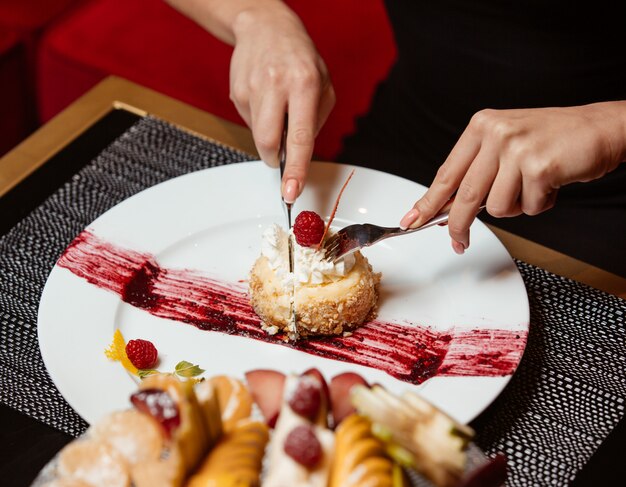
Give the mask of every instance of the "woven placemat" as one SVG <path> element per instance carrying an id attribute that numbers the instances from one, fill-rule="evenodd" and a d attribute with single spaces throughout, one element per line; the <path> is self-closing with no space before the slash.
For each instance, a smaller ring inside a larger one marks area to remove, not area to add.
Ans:
<path id="1" fill-rule="evenodd" d="M 489 453 L 503 452 L 508 456 L 510 469 L 509 485 L 562 485 L 571 481 L 623 415 L 626 395 L 626 357 L 624 353 L 626 301 L 524 263 L 517 262 L 530 296 L 531 324 L 527 348 L 520 367 L 503 393 L 487 412 L 478 435 L 478 444 Z M 105 211 L 134 194 L 155 184 L 192 171 L 249 160 L 248 155 L 194 136 L 157 119 L 146 117 L 135 124 L 67 183 L 0 239 L 0 401 L 28 415 L 69 434 L 79 436 L 88 426 L 63 399 L 46 372 L 38 347 L 36 328 L 38 303 L 48 275 L 60 255 L 73 238 Z"/>

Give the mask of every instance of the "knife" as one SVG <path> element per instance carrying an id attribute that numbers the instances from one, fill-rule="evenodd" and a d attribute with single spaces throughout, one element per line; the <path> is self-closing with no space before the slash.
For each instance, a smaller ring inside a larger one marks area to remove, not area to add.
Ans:
<path id="1" fill-rule="evenodd" d="M 293 276 L 293 287 L 291 303 L 290 329 L 289 338 L 296 341 L 299 337 L 297 326 L 295 298 L 295 284 L 294 261 L 294 252 L 291 232 L 289 231 L 288 246 L 289 271 Z M 288 126 L 288 122 L 287 115 L 285 115 L 283 130 L 279 150 L 279 160 L 281 188 L 286 162 L 286 146 Z M 282 196 L 281 190 L 281 199 L 286 212 L 288 229 L 290 231 L 292 226 L 291 214 L 292 204 L 286 202 Z"/>

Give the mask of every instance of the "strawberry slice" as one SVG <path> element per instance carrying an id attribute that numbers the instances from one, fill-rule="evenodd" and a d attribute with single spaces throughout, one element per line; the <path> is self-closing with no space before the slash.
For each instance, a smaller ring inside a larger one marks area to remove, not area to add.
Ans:
<path id="1" fill-rule="evenodd" d="M 330 396 L 332 408 L 333 424 L 335 428 L 343 419 L 356 411 L 350 400 L 350 389 L 357 384 L 370 387 L 363 377 L 356 373 L 350 372 L 346 372 L 337 375 L 332 378 L 330 382 Z"/>
<path id="2" fill-rule="evenodd" d="M 286 377 L 282 372 L 269 369 L 258 369 L 246 372 L 245 376 L 252 396 L 262 413 L 269 427 L 274 427 L 279 415 L 282 402 L 284 386 Z"/>
<path id="3" fill-rule="evenodd" d="M 303 372 L 301 375 L 313 377 L 319 381 L 321 385 L 321 396 L 320 400 L 319 413 L 314 421 L 317 424 L 324 427 L 328 427 L 328 414 L 330 407 L 330 394 L 327 382 L 321 372 L 316 368 L 312 368 Z"/>

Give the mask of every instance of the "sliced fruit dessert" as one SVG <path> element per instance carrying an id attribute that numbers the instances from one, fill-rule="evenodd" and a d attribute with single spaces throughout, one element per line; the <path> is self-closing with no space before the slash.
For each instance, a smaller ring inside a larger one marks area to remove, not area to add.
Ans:
<path id="1" fill-rule="evenodd" d="M 269 428 L 265 423 L 251 420 L 242 420 L 230 429 L 210 452 L 198 470 L 193 474 L 188 483 L 187 487 L 206 487 L 210 486 L 229 487 L 256 487 L 260 485 L 263 458 L 266 445 L 269 439 Z"/>
<path id="2" fill-rule="evenodd" d="M 96 423 L 79 439 L 69 444 L 59 453 L 56 465 L 51 474 L 47 486 L 81 485 L 92 486 L 178 487 L 183 485 L 187 477 L 197 466 L 221 435 L 221 416 L 217 395 L 212 385 L 201 402 L 197 399 L 192 381 L 182 381 L 172 374 L 153 374 L 143 380 L 138 391 L 131 395 L 132 409 L 111 413 Z"/>
<path id="3" fill-rule="evenodd" d="M 319 391 L 320 404 L 319 406 L 317 416 L 314 412 L 310 414 L 309 419 L 315 423 L 325 427 L 328 426 L 329 420 L 329 414 L 331 406 L 330 397 L 330 392 L 329 387 L 324 377 L 318 369 L 314 368 L 310 368 L 301 374 L 302 377 L 310 377 L 316 380 L 312 382 L 315 386 L 314 389 Z M 297 411 L 296 401 L 298 397 L 298 389 L 295 394 L 291 396 L 290 401 L 292 408 Z M 311 381 L 301 381 L 299 385 L 308 383 L 311 384 Z"/>
<path id="4" fill-rule="evenodd" d="M 71 443 L 64 448 L 59 457 L 57 467 L 58 485 L 74 481 L 89 486 L 98 486 L 125 487 L 130 486 L 130 474 L 129 467 L 120 453 L 107 442 L 91 438 L 85 438 Z"/>
<path id="5" fill-rule="evenodd" d="M 332 409 L 333 427 L 337 427 L 344 419 L 356 411 L 351 399 L 350 392 L 355 385 L 369 386 L 362 376 L 353 372 L 346 372 L 333 376 L 330 382 L 329 392 Z"/>
<path id="6" fill-rule="evenodd" d="M 466 448 L 473 432 L 414 394 L 394 395 L 377 384 L 370 388 L 360 375 L 350 372 L 334 375 L 328 384 L 319 370 L 312 368 L 298 375 L 265 369 L 247 372 L 245 382 L 225 376 L 218 376 L 199 382 L 192 380 L 184 381 L 171 374 L 153 374 L 143 380 L 138 391 L 131 396 L 133 409 L 110 414 L 91 427 L 85 435 L 64 448 L 53 465 L 53 475 L 34 485 L 38 487 L 114 486 L 159 487 L 257 486 L 404 487 L 408 484 L 401 465 L 422 473 L 436 486 L 498 486 L 506 476 L 506 461 L 502 458 L 476 464 L 469 475 L 465 475 Z M 251 418 L 262 414 L 265 422 Z"/>
<path id="7" fill-rule="evenodd" d="M 209 411 L 201 407 L 194 390 L 193 383 L 189 381 L 182 381 L 169 374 L 156 374 L 147 377 L 141 382 L 139 391 L 131 396 L 131 400 L 137 409 L 151 416 L 160 423 L 165 435 L 170 441 L 168 457 L 164 460 L 142 462 L 137 465 L 134 477 L 135 483 L 145 482 L 145 475 L 152 482 L 152 471 L 161 471 L 163 476 L 171 479 L 173 484 L 181 483 L 188 474 L 195 469 L 217 438 L 213 438 L 206 419 L 207 413 L 215 417 L 220 416 L 219 408 Z"/>
<path id="8" fill-rule="evenodd" d="M 286 376 L 281 372 L 270 369 L 257 369 L 245 373 L 246 380 L 250 393 L 266 422 L 270 428 L 274 428 L 278 419 L 283 404 Z M 302 393 L 292 398 L 292 408 L 301 415 L 320 425 L 327 425 L 329 421 L 329 414 L 331 406 L 331 394 L 328 384 L 319 370 L 314 367 L 305 371 L 300 375 L 312 377 L 316 381 L 302 381 Z M 350 402 L 349 395 L 345 401 Z M 319 406 L 313 404 L 319 401 Z M 312 411 L 317 411 L 316 417 Z M 319 389 L 316 384 L 322 385 Z"/>
<path id="9" fill-rule="evenodd" d="M 359 251 L 333 262 L 327 258 L 323 245 L 329 235 L 329 231 L 344 185 L 337 200 L 329 221 L 325 223 L 319 215 L 311 211 L 304 211 L 297 214 L 291 234 L 277 225 L 270 226 L 262 235 L 261 255 L 253 265 L 250 275 L 250 298 L 252 306 L 263 322 L 267 333 L 283 332 L 292 337 L 291 311 L 294 302 L 298 334 L 305 337 L 315 335 L 340 335 L 357 327 L 375 315 L 380 275 L 374 273 L 367 259 Z M 293 271 L 290 271 L 288 248 L 293 247 Z"/>
<path id="10" fill-rule="evenodd" d="M 252 396 L 255 403 L 258 407 L 267 424 L 272 428 L 275 426 L 280 412 L 286 375 L 281 372 L 269 369 L 257 369 L 252 371 L 246 372 L 245 377 Z"/>
<path id="11" fill-rule="evenodd" d="M 390 459 L 386 452 L 384 443 L 372 434 L 370 420 L 357 414 L 351 414 L 343 420 L 336 430 L 335 443 L 335 454 L 332 467 L 329 487 L 402 487 L 408 484 L 400 467 Z"/>
<path id="12" fill-rule="evenodd" d="M 327 418 L 328 412 L 322 383 L 312 374 L 303 374 L 299 376 L 290 375 L 286 378 L 280 412 L 268 449 L 268 469 L 262 485 L 269 487 L 283 487 L 289 485 L 308 487 L 326 487 L 329 475 L 333 452 L 334 434 L 327 426 Z"/>
<path id="13" fill-rule="evenodd" d="M 232 431 L 237 426 L 238 422 L 249 417 L 252 410 L 253 399 L 246 385 L 241 381 L 235 378 L 224 375 L 218 375 L 201 382 L 195 387 L 198 398 L 213 397 L 213 390 L 216 393 L 221 413 L 221 417 L 223 429 L 226 433 Z"/>
<path id="14" fill-rule="evenodd" d="M 405 466 L 414 468 L 436 485 L 444 487 L 458 485 L 465 469 L 466 449 L 473 435 L 473 430 L 455 420 L 416 394 L 408 391 L 401 396 L 394 395 L 378 385 L 371 388 L 358 385 L 351 389 L 352 401 L 358 413 L 368 418 L 372 423 L 372 432 L 385 443 L 388 453 L 399 463 Z"/>
<path id="15" fill-rule="evenodd" d="M 90 429 L 90 435 L 94 439 L 107 443 L 121 454 L 127 464 L 132 466 L 145 461 L 158 460 L 166 445 L 167 441 L 160 425 L 150 416 L 135 409 L 130 409 L 124 411 L 114 412 L 104 417 Z"/>

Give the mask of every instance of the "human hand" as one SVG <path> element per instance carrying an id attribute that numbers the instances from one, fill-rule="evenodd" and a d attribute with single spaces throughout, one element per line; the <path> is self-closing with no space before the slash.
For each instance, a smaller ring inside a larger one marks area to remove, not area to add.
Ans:
<path id="1" fill-rule="evenodd" d="M 304 27 L 296 15 L 286 8 L 264 8 L 241 16 L 233 30 L 235 35 L 235 47 L 231 61 L 230 76 L 230 96 L 241 116 L 251 129 L 259 155 L 270 166 L 278 166 L 278 154 L 286 112 L 289 122 L 286 146 L 287 156 L 281 191 L 286 202 L 293 203 L 304 187 L 313 150 L 315 138 L 335 104 L 335 94 L 325 65 Z"/>
<path id="2" fill-rule="evenodd" d="M 460 254 L 469 246 L 469 228 L 484 201 L 489 214 L 496 217 L 509 217 L 521 214 L 535 215 L 547 210 L 554 205 L 559 188 L 569 183 L 590 181 L 601 177 L 617 167 L 626 157 L 626 102 L 608 102 L 577 107 L 500 110 L 483 110 L 476 113 L 439 170 L 431 186 L 399 223 L 403 228 L 416 227 L 429 220 L 454 196 L 448 223 L 453 249 Z"/>

